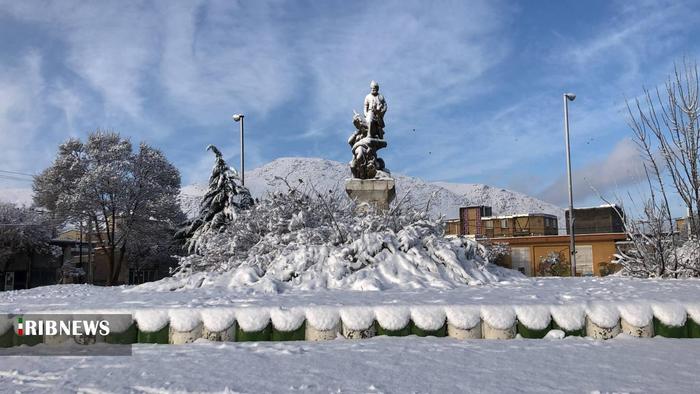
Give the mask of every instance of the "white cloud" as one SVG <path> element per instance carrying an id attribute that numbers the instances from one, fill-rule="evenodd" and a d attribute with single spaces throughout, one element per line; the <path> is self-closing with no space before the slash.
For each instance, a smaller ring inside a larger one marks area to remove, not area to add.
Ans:
<path id="1" fill-rule="evenodd" d="M 597 193 L 602 193 L 619 190 L 624 187 L 636 184 L 645 179 L 643 164 L 635 143 L 630 139 L 622 139 L 603 160 L 593 162 L 583 167 L 574 170 L 572 176 L 574 196 L 574 200 L 582 200 L 592 196 L 597 196 Z M 565 205 L 568 200 L 568 182 L 566 177 L 562 176 L 544 190 L 539 197 L 545 200 L 556 204 Z"/>
<path id="2" fill-rule="evenodd" d="M 31 157 L 36 151 L 37 145 L 41 142 L 38 135 L 40 126 L 44 116 L 41 106 L 42 96 L 45 86 L 41 73 L 41 55 L 35 51 L 30 51 L 20 60 L 16 66 L 4 66 L 0 62 L 0 141 L 2 141 L 2 154 L 0 154 L 0 169 L 14 171 L 27 172 L 31 171 L 30 164 L 37 159 Z M 25 185 L 27 183 L 13 182 L 17 184 Z M 7 184 L 9 180 L 3 180 L 3 184 Z"/>

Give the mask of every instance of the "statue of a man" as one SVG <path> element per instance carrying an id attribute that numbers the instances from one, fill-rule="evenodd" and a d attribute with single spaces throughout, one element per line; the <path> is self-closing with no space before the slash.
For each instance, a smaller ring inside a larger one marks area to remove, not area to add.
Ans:
<path id="1" fill-rule="evenodd" d="M 369 136 L 372 138 L 376 138 L 383 139 L 384 129 L 385 126 L 383 118 L 387 110 L 387 104 L 383 96 L 379 92 L 379 86 L 377 82 L 373 80 L 370 84 L 371 92 L 365 97 L 364 104 L 364 114 L 369 130 Z"/>

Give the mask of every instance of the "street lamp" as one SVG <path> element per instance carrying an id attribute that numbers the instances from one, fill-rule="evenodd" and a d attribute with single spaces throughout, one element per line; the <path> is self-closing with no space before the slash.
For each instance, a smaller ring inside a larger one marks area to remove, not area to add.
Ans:
<path id="1" fill-rule="evenodd" d="M 234 114 L 232 117 L 235 122 L 240 122 L 240 165 L 241 183 L 243 187 L 245 183 L 244 178 L 244 114 Z"/>
<path id="2" fill-rule="evenodd" d="M 576 95 L 572 93 L 566 93 L 563 95 L 564 105 L 564 120 L 565 132 L 566 154 L 568 186 L 569 210 L 568 219 L 569 225 L 571 264 L 571 276 L 576 276 L 576 255 L 575 242 L 573 204 L 572 179 L 571 169 L 570 146 L 569 128 L 568 109 L 568 101 L 575 101 Z"/>

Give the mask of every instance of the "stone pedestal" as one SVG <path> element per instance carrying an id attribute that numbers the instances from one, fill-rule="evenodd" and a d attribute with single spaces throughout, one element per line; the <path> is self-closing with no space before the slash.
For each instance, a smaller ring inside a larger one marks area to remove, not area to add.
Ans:
<path id="1" fill-rule="evenodd" d="M 345 187 L 347 193 L 351 199 L 355 200 L 358 204 L 367 203 L 374 206 L 379 209 L 386 210 L 394 199 L 396 195 L 394 179 L 389 178 L 385 179 L 362 179 L 352 178 L 346 180 Z"/>

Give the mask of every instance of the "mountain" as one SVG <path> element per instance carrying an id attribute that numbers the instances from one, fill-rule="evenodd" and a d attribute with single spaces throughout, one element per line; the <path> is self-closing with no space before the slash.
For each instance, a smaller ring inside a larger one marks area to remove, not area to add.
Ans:
<path id="1" fill-rule="evenodd" d="M 0 190 L 0 202 L 4 202 L 14 204 L 20 206 L 26 206 L 28 207 L 32 205 L 33 194 L 33 190 L 30 188 L 4 188 Z"/>
<path id="2" fill-rule="evenodd" d="M 397 181 L 397 200 L 402 199 L 408 192 L 410 201 L 414 205 L 427 207 L 432 215 L 442 215 L 447 218 L 458 218 L 459 207 L 471 205 L 487 205 L 492 207 L 494 215 L 530 213 L 544 213 L 556 215 L 559 219 L 560 227 L 564 227 L 564 210 L 557 206 L 517 192 L 481 184 L 463 184 L 425 181 L 419 178 L 395 174 L 391 174 Z M 260 197 L 269 191 L 282 191 L 287 187 L 276 178 L 286 178 L 290 184 L 297 185 L 299 179 L 321 191 L 343 188 L 345 179 L 351 176 L 347 164 L 318 158 L 281 158 L 246 173 L 246 185 L 254 197 Z M 196 214 L 200 196 L 206 192 L 206 185 L 193 184 L 183 187 L 181 196 L 183 208 L 189 217 Z"/>

